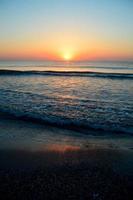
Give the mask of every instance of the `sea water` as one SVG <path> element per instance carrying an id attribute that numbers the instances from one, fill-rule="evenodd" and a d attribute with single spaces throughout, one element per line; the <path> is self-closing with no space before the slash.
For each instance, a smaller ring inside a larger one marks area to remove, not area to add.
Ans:
<path id="1" fill-rule="evenodd" d="M 60 127 L 67 129 L 73 129 L 80 132 L 82 134 L 89 134 L 93 129 L 96 134 L 117 134 L 121 133 L 126 134 L 133 134 L 133 62 L 64 62 L 54 61 L 50 62 L 38 61 L 25 61 L 7 62 L 0 62 L 0 111 L 14 116 L 20 118 L 20 117 L 28 121 L 29 120 Z"/>

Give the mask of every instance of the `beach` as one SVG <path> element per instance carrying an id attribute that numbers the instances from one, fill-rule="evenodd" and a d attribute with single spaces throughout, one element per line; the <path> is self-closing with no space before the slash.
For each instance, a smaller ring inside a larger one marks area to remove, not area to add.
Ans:
<path id="1" fill-rule="evenodd" d="M 0 62 L 0 199 L 4 200 L 9 199 L 25 200 L 29 199 L 41 200 L 39 199 L 54 200 L 84 199 L 97 200 L 128 200 L 133 199 L 133 131 L 132 120 L 133 122 L 132 90 L 133 84 L 132 79 L 133 63 L 93 63 L 95 64 L 77 62 L 72 63 L 68 66 L 62 62 L 53 62 L 53 64 L 46 62 L 42 63 L 32 62 L 18 62 L 13 64 L 8 62 L 4 65 Z"/>
<path id="2" fill-rule="evenodd" d="M 72 132 L 68 130 L 61 129 L 31 122 L 27 122 L 1 113 L 0 118 L 1 135 L 0 142 L 0 198 L 3 199 L 77 199 L 119 199 L 123 200 L 128 199 L 128 200 L 133 198 L 133 162 L 132 139 L 129 137 L 121 136 L 111 139 L 111 137 L 97 138 L 89 137 L 85 139 L 80 134 L 75 132 L 75 138 L 71 136 Z M 41 139 L 41 132 L 43 132 L 43 140 L 41 141 L 34 137 L 38 134 Z M 6 140 L 2 139 L 2 135 L 6 135 Z M 28 135 L 30 135 L 30 143 L 28 140 Z M 53 133 L 55 136 L 51 137 Z"/>

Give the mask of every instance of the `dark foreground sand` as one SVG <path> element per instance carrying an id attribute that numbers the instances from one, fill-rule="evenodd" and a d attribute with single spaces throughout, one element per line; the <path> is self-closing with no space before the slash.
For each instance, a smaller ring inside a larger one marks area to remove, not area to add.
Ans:
<path id="1" fill-rule="evenodd" d="M 44 143 L 44 149 L 34 151 L 29 149 L 21 150 L 18 148 L 3 148 L 5 147 L 0 148 L 0 200 L 12 199 L 25 200 L 38 200 L 42 199 L 55 200 L 71 199 L 78 200 L 111 200 L 133 200 L 133 149 L 123 149 L 107 147 L 107 145 L 100 148 L 97 146 L 85 145 L 85 146 L 65 144 L 55 144 L 49 144 L 47 147 Z M 2 135 L 5 128 L 0 128 L 0 134 Z M 9 120 L 7 128 L 11 131 Z M 5 127 L 5 125 L 1 124 L 1 127 Z M 11 130 L 15 131 L 15 127 Z M 14 126 L 12 121 L 12 126 Z"/>
<path id="2" fill-rule="evenodd" d="M 127 199 L 133 199 L 133 170 L 132 172 L 133 163 L 129 161 L 132 159 L 133 161 L 133 156 L 131 152 L 122 152 L 110 150 L 93 150 L 72 150 L 64 152 L 53 152 L 55 151 L 47 152 L 28 152 L 11 150 L 7 150 L 0 151 L 0 158 L 1 162 L 0 167 L 0 199 L 62 199 L 88 199 L 99 200 L 104 199 L 109 200 L 111 199 L 115 200 L 119 199 L 123 200 Z"/>

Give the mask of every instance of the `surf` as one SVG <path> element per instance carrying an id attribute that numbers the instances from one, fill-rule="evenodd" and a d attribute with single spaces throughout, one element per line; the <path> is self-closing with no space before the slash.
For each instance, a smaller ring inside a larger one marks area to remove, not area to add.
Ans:
<path id="1" fill-rule="evenodd" d="M 105 73 L 101 72 L 85 71 L 43 71 L 31 70 L 27 71 L 15 70 L 8 70 L 2 69 L 4 70 L 0 70 L 0 75 L 35 75 L 52 76 L 68 76 L 72 77 L 70 76 L 79 77 L 94 77 L 101 78 L 99 77 L 104 78 L 126 78 L 133 79 L 133 74 L 127 73 L 117 73 L 113 72 L 115 73 L 103 72 Z"/>

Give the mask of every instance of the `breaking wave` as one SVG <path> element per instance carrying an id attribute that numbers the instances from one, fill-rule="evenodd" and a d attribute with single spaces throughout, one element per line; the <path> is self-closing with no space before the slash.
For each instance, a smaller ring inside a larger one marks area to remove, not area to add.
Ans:
<path id="1" fill-rule="evenodd" d="M 133 79 L 133 74 L 123 73 L 107 73 L 109 72 L 105 73 L 101 72 L 85 71 L 84 72 L 82 71 L 37 71 L 33 70 L 27 71 L 11 70 L 6 70 L 2 69 L 4 70 L 0 70 L 0 75 L 35 75 L 52 76 L 72 76 L 77 77 L 75 76 L 82 77 L 95 77 L 99 78 L 97 77 L 106 78 L 120 78 L 129 79 Z"/>

